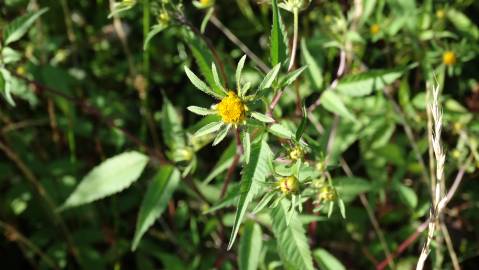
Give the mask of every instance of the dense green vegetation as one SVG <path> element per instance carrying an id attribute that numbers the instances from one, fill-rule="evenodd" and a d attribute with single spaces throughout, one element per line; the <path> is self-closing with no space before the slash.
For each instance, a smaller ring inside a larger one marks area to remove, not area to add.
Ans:
<path id="1" fill-rule="evenodd" d="M 385 0 L 326 1 L 312 0 L 184 0 L 2 0 L 0 7 L 0 247 L 1 269 L 262 269 L 324 270 L 362 269 L 475 269 L 479 254 L 478 205 L 479 139 L 479 33 L 478 22 L 479 2 L 470 0 L 441 1 Z"/>

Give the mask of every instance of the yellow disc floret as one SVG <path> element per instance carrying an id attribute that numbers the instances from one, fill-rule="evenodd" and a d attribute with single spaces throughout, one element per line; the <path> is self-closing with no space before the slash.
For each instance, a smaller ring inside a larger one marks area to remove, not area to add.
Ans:
<path id="1" fill-rule="evenodd" d="M 370 33 L 373 35 L 375 35 L 379 33 L 380 29 L 380 28 L 379 24 L 375 24 L 371 25 L 370 29 Z"/>
<path id="2" fill-rule="evenodd" d="M 318 196 L 320 200 L 328 201 L 332 201 L 336 200 L 337 196 L 337 194 L 335 188 L 329 185 L 325 186 L 323 186 L 320 190 Z"/>
<path id="3" fill-rule="evenodd" d="M 304 156 L 304 151 L 301 146 L 296 146 L 289 152 L 289 156 L 292 161 L 296 161 L 302 159 Z"/>
<path id="4" fill-rule="evenodd" d="M 443 61 L 444 64 L 450 66 L 455 64 L 456 62 L 456 54 L 452 51 L 448 51 L 444 52 L 442 57 Z"/>
<path id="5" fill-rule="evenodd" d="M 299 182 L 297 178 L 293 176 L 289 176 L 287 177 L 281 178 L 278 183 L 279 188 L 283 194 L 287 195 L 288 194 L 293 194 L 298 192 L 299 190 Z"/>
<path id="6" fill-rule="evenodd" d="M 246 112 L 246 106 L 242 100 L 232 91 L 229 91 L 227 96 L 223 98 L 216 108 L 224 123 L 230 124 L 234 124 L 236 125 L 241 123 L 245 120 Z"/>

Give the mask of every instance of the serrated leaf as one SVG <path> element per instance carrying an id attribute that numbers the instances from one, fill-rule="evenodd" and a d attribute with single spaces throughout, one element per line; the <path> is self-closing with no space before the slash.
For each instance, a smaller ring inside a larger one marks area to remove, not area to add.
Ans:
<path id="1" fill-rule="evenodd" d="M 132 252 L 136 249 L 141 239 L 144 234 L 162 214 L 180 181 L 180 174 L 177 169 L 170 165 L 166 165 L 161 167 L 149 186 L 140 208 L 137 221 L 135 234 L 132 245 Z"/>
<path id="2" fill-rule="evenodd" d="M 336 258 L 326 250 L 321 248 L 319 248 L 313 252 L 314 259 L 316 260 L 322 270 L 346 270 L 345 266 Z"/>
<path id="3" fill-rule="evenodd" d="M 314 58 L 309 51 L 308 47 L 307 47 L 305 39 L 302 39 L 301 44 L 301 50 L 304 61 L 308 68 L 309 77 L 310 77 L 313 84 L 314 89 L 318 90 L 322 88 L 323 80 L 322 70 Z"/>
<path id="4" fill-rule="evenodd" d="M 223 123 L 221 122 L 213 122 L 204 126 L 197 131 L 195 132 L 194 136 L 197 137 L 203 136 L 217 131 L 223 126 Z"/>
<path id="5" fill-rule="evenodd" d="M 279 72 L 281 65 L 282 64 L 277 64 L 266 74 L 263 80 L 260 84 L 258 88 L 260 91 L 271 87 Z"/>
<path id="6" fill-rule="evenodd" d="M 251 118 L 252 117 L 255 119 L 265 123 L 270 123 L 274 122 L 274 119 L 269 116 L 266 115 L 261 113 L 256 112 L 252 112 L 251 114 Z"/>
<path id="7" fill-rule="evenodd" d="M 7 45 L 20 39 L 28 30 L 33 23 L 43 14 L 48 11 L 48 8 L 43 8 L 39 10 L 22 16 L 14 20 L 4 28 L 3 37 L 5 45 Z"/>
<path id="8" fill-rule="evenodd" d="M 138 179 L 148 162 L 149 158 L 143 154 L 135 151 L 131 151 L 120 154 L 106 160 L 92 170 L 84 177 L 76 188 L 74 192 L 70 195 L 61 208 L 62 209 L 83 205 L 119 192 L 125 189 Z"/>
<path id="9" fill-rule="evenodd" d="M 272 11 L 273 15 L 272 19 L 271 42 L 271 47 L 270 51 L 271 61 L 272 66 L 283 63 L 286 58 L 287 52 L 287 46 L 285 42 L 284 43 L 285 38 L 282 31 L 281 26 L 282 22 L 281 21 L 281 17 L 278 6 L 277 0 L 272 0 Z"/>
<path id="10" fill-rule="evenodd" d="M 158 25 L 154 25 L 148 33 L 144 41 L 143 50 L 147 50 L 149 47 L 150 42 L 152 39 L 154 37 L 168 27 L 165 27 L 167 26 L 160 24 L 156 24 Z"/>
<path id="11" fill-rule="evenodd" d="M 260 226 L 252 221 L 246 223 L 240 244 L 239 253 L 239 258 L 238 262 L 240 270 L 257 270 L 262 247 L 262 231 Z"/>
<path id="12" fill-rule="evenodd" d="M 216 114 L 216 111 L 209 109 L 201 107 L 195 106 L 188 106 L 187 109 L 192 112 L 199 115 L 203 115 L 201 116 Z"/>
<path id="13" fill-rule="evenodd" d="M 272 222 L 272 229 L 277 241 L 277 249 L 280 257 L 285 269 L 290 270 L 314 270 L 310 248 L 308 244 L 308 241 L 305 235 L 305 231 L 299 218 L 298 217 L 297 213 L 293 213 L 290 219 L 289 225 L 287 225 L 288 203 L 283 199 L 280 204 L 272 210 L 271 214 Z"/>
<path id="14" fill-rule="evenodd" d="M 302 72 L 308 68 L 308 66 L 304 66 L 300 68 L 293 71 L 289 73 L 281 80 L 280 87 L 281 88 L 291 85 L 302 73 Z"/>
<path id="15" fill-rule="evenodd" d="M 352 113 L 348 110 L 339 96 L 332 90 L 325 90 L 321 96 L 321 105 L 327 110 L 333 113 L 335 113 L 351 121 L 355 121 L 356 119 Z"/>
<path id="16" fill-rule="evenodd" d="M 186 66 L 184 66 L 184 69 L 187 76 L 194 86 L 199 90 L 218 99 L 220 99 L 223 97 L 222 96 L 213 91 L 200 79 Z"/>
<path id="17" fill-rule="evenodd" d="M 358 74 L 346 76 L 340 80 L 335 90 L 345 95 L 352 96 L 363 96 L 371 94 L 375 90 L 382 90 L 385 86 L 390 84 L 396 80 L 396 79 L 400 78 L 406 69 L 404 68 L 396 68 L 398 69 L 380 70 L 373 70 Z"/>
<path id="18" fill-rule="evenodd" d="M 235 240 L 240 226 L 249 205 L 258 191 L 259 189 L 259 181 L 264 181 L 268 173 L 268 160 L 271 152 L 264 136 L 262 139 L 255 141 L 252 145 L 251 150 L 250 161 L 244 168 L 241 180 L 241 192 L 236 211 L 234 224 L 228 247 L 230 250 Z"/>

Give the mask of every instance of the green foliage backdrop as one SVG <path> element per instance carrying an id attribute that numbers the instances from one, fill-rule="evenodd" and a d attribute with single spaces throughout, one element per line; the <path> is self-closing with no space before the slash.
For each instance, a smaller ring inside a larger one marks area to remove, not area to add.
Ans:
<path id="1" fill-rule="evenodd" d="M 440 1 L 386 0 L 326 1 L 314 0 L 76 0 L 1 0 L 0 9 L 0 260 L 4 269 L 241 269 L 339 270 L 344 269 L 475 269 L 478 260 L 479 128 L 479 2 L 471 0 Z"/>

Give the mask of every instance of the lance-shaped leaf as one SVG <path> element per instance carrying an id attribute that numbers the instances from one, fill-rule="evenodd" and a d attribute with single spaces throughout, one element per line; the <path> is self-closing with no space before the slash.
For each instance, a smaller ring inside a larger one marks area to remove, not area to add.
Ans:
<path id="1" fill-rule="evenodd" d="M 257 270 L 262 247 L 262 231 L 260 226 L 254 222 L 250 221 L 245 226 L 244 232 L 242 238 L 240 242 L 239 257 L 239 262 L 238 260 L 240 270 Z"/>
<path id="2" fill-rule="evenodd" d="M 121 191 L 130 186 L 133 182 L 137 180 L 143 171 L 148 162 L 149 158 L 143 154 L 135 151 L 123 153 L 108 159 L 92 170 L 85 176 L 72 194 L 68 198 L 61 208 L 63 209 L 89 203 L 116 193 Z"/>
<path id="3" fill-rule="evenodd" d="M 177 169 L 170 165 L 167 165 L 160 168 L 160 169 L 150 184 L 142 203 L 138 217 L 134 239 L 132 245 L 133 252 L 137 247 L 144 233 L 152 226 L 156 219 L 160 217 L 177 187 L 180 179 L 180 174 Z"/>
<path id="4" fill-rule="evenodd" d="M 267 115 L 260 113 L 256 112 L 252 112 L 251 115 L 251 117 L 255 118 L 257 120 L 262 121 L 260 122 L 270 123 L 274 122 L 274 119 Z"/>
<path id="5" fill-rule="evenodd" d="M 197 131 L 195 132 L 194 136 L 197 137 L 203 136 L 217 131 L 223 126 L 223 123 L 221 122 L 213 122 L 204 126 Z"/>
<path id="6" fill-rule="evenodd" d="M 277 64 L 268 72 L 261 83 L 259 87 L 259 91 L 260 90 L 266 89 L 271 87 L 279 72 L 281 65 L 279 64 Z"/>
<path id="7" fill-rule="evenodd" d="M 288 86 L 294 82 L 302 73 L 308 66 L 304 66 L 300 68 L 293 71 L 289 73 L 281 80 L 280 87 L 281 88 Z"/>
<path id="8" fill-rule="evenodd" d="M 235 77 L 237 85 L 237 89 L 241 89 L 241 76 L 243 68 L 245 63 L 246 57 L 246 55 L 244 55 L 239 61 L 237 65 L 237 67 Z"/>
<path id="9" fill-rule="evenodd" d="M 20 39 L 28 30 L 33 23 L 43 14 L 48 11 L 48 8 L 43 8 L 39 10 L 28 14 L 27 14 L 16 19 L 4 28 L 3 34 L 3 38 L 6 46 L 7 45 Z"/>
<path id="10" fill-rule="evenodd" d="M 220 99 L 223 97 L 222 96 L 213 91 L 200 79 L 186 66 L 184 68 L 187 76 L 195 87 L 201 91 L 218 99 Z"/>
<path id="11" fill-rule="evenodd" d="M 196 114 L 204 116 L 207 115 L 216 114 L 216 111 L 209 109 L 201 107 L 195 106 L 190 106 L 186 108 L 188 109 L 188 110 Z"/>
<path id="12" fill-rule="evenodd" d="M 272 0 L 272 10 L 273 16 L 272 21 L 273 19 L 271 34 L 271 48 L 270 53 L 272 66 L 276 65 L 283 62 L 286 58 L 287 52 L 287 47 L 285 42 L 285 36 L 283 30 L 280 13 L 278 7 L 277 0 Z"/>
<path id="13" fill-rule="evenodd" d="M 371 94 L 375 90 L 382 90 L 386 85 L 390 84 L 400 77 L 404 73 L 407 68 L 395 68 L 397 69 L 381 70 L 374 70 L 368 71 L 363 73 L 346 76 L 340 80 L 337 86 L 337 91 L 343 94 L 350 96 L 363 96 Z"/>
<path id="14" fill-rule="evenodd" d="M 309 77 L 311 78 L 312 86 L 317 90 L 321 89 L 323 82 L 323 77 L 321 68 L 310 52 L 306 44 L 306 43 L 305 39 L 302 39 L 301 44 L 301 50 L 302 54 L 305 64 L 309 67 L 308 70 Z"/>
<path id="15" fill-rule="evenodd" d="M 313 270 L 314 268 L 311 254 L 307 239 L 305 235 L 305 231 L 299 218 L 298 217 L 297 213 L 293 213 L 290 219 L 289 225 L 287 224 L 288 212 L 288 203 L 283 199 L 278 206 L 272 210 L 271 215 L 273 222 L 272 226 L 273 232 L 277 240 L 277 249 L 285 269 L 290 270 Z"/>
<path id="16" fill-rule="evenodd" d="M 355 121 L 355 117 L 354 116 L 347 108 L 339 96 L 332 90 L 328 90 L 324 92 L 323 93 L 321 97 L 321 104 L 324 108 L 333 113 L 336 113 L 341 116 L 351 121 Z"/>
<path id="17" fill-rule="evenodd" d="M 228 247 L 229 250 L 235 241 L 239 228 L 249 205 L 258 191 L 260 186 L 259 181 L 264 181 L 268 173 L 268 160 L 271 152 L 264 136 L 263 138 L 255 141 L 252 145 L 249 163 L 245 166 L 241 182 L 241 191 L 236 213 L 233 229 Z"/>

